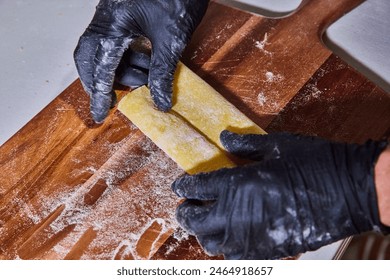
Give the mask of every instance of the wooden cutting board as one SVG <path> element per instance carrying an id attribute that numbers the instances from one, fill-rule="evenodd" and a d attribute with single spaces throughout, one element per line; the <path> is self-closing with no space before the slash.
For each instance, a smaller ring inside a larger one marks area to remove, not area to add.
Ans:
<path id="1" fill-rule="evenodd" d="M 208 259 L 195 240 L 179 230 L 174 218 L 174 211 L 180 200 L 170 191 L 170 184 L 184 172 L 114 108 L 102 126 L 94 125 L 89 114 L 89 102 L 78 79 L 0 148 L 0 259 Z M 359 4 L 361 0 L 315 0 L 305 2 L 295 14 L 282 19 L 268 19 L 230 8 L 213 2 L 181 60 L 210 84 L 227 99 L 268 132 L 287 131 L 315 135 L 339 141 L 362 142 L 368 139 L 379 139 L 390 134 L 390 96 L 346 64 L 323 45 L 320 39 L 323 30 L 336 19 Z M 128 94 L 126 90 L 117 90 L 118 95 Z"/>

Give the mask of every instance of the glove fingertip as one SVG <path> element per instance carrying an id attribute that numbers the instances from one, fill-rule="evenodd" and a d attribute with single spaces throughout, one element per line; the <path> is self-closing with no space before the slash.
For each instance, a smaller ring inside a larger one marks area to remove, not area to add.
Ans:
<path id="1" fill-rule="evenodd" d="M 185 196 L 184 193 L 183 188 L 182 190 L 184 179 L 185 181 L 185 177 L 180 177 L 173 182 L 171 186 L 172 191 L 179 197 L 183 197 Z"/>
<path id="2" fill-rule="evenodd" d="M 224 146 L 229 152 L 232 147 L 235 141 L 239 135 L 235 133 L 228 130 L 223 130 L 220 135 L 220 140 L 223 146 Z"/>
<path id="3" fill-rule="evenodd" d="M 246 145 L 245 137 L 247 136 L 240 134 L 239 134 L 226 130 L 225 130 L 221 132 L 220 136 L 220 140 L 225 149 L 229 152 L 233 154 L 239 154 L 242 149 L 242 147 Z"/>
<path id="4" fill-rule="evenodd" d="M 172 106 L 172 102 L 169 100 L 158 100 L 160 101 L 155 101 L 155 102 L 157 109 L 158 109 L 163 112 L 167 112 L 171 110 Z"/>
<path id="5" fill-rule="evenodd" d="M 223 238 L 223 234 L 218 234 L 214 235 L 210 234 L 212 235 L 201 235 L 197 236 L 197 240 L 204 250 L 209 256 L 215 256 L 219 255 L 223 253 L 223 247 L 224 247 L 221 241 L 224 237 Z"/>
<path id="6" fill-rule="evenodd" d="M 220 191 L 226 183 L 226 177 L 224 176 L 225 172 L 228 172 L 228 169 L 223 169 L 209 173 L 201 173 L 194 175 L 186 175 L 176 180 L 172 185 L 172 189 L 174 193 L 183 198 L 200 200 L 204 201 L 211 200 L 218 198 Z"/>
<path id="7" fill-rule="evenodd" d="M 91 101 L 90 108 L 92 117 L 96 124 L 102 124 L 108 115 L 110 108 L 114 105 L 115 105 L 116 100 L 116 96 L 114 92 L 109 93 L 108 95 L 97 93 L 91 95 Z"/>
<path id="8" fill-rule="evenodd" d="M 91 112 L 92 117 L 95 123 L 98 124 L 102 124 L 106 118 L 108 114 L 108 112 L 102 112 L 104 113 L 100 112 L 98 113 L 94 112 Z"/>
<path id="9" fill-rule="evenodd" d="M 265 155 L 269 153 L 267 146 L 268 135 L 264 134 L 239 134 L 224 130 L 220 136 L 220 140 L 225 149 L 230 153 L 236 156 L 252 160 L 262 160 Z"/>
<path id="10" fill-rule="evenodd" d="M 152 41 L 153 48 L 151 62 L 149 70 L 149 83 L 151 95 L 155 105 L 157 109 L 167 113 L 172 107 L 173 85 L 174 80 L 174 76 L 182 49 L 176 51 L 171 49 L 169 44 L 162 42 L 158 42 Z"/>
<path id="11" fill-rule="evenodd" d="M 153 86 L 151 88 L 151 95 L 154 103 L 157 109 L 164 112 L 168 112 L 172 107 L 172 90 L 167 90 L 159 89 Z"/>
<path id="12" fill-rule="evenodd" d="M 194 216 L 194 208 L 191 200 L 186 200 L 180 205 L 176 208 L 176 214 L 175 212 L 177 222 L 179 223 L 181 227 L 189 233 L 189 234 L 194 235 L 196 234 L 191 225 L 191 221 Z"/>

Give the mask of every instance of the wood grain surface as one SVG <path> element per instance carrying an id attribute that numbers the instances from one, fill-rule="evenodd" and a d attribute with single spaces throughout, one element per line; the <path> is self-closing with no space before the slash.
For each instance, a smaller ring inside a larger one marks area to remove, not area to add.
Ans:
<path id="1" fill-rule="evenodd" d="M 181 201 L 170 191 L 170 184 L 184 172 L 148 139 L 128 120 L 114 108 L 102 125 L 94 125 L 89 114 L 89 101 L 78 79 L 0 148 L 0 259 L 197 259 L 220 258 L 207 256 L 195 240 L 180 229 L 174 220 L 175 208 Z M 363 142 L 369 139 L 379 139 L 390 135 L 390 96 L 346 64 L 321 43 L 321 33 L 330 23 L 359 4 L 362 0 L 314 0 L 305 2 L 295 14 L 281 19 L 270 19 L 250 14 L 212 2 L 205 17 L 184 54 L 182 61 L 267 132 L 286 131 L 322 136 L 330 139 L 351 142 Z M 128 93 L 125 89 L 118 89 L 117 93 L 120 97 Z"/>

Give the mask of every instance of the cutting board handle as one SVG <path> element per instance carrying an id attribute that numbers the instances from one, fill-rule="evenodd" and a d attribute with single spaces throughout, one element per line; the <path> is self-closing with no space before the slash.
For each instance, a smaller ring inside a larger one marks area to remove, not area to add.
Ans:
<path id="1" fill-rule="evenodd" d="M 367 0 L 303 0 L 297 9 L 290 15 L 298 13 L 299 14 L 304 14 L 307 19 L 308 14 L 312 13 L 312 17 L 318 25 L 318 34 L 319 38 L 321 38 L 326 29 L 333 23 L 340 18 Z"/>

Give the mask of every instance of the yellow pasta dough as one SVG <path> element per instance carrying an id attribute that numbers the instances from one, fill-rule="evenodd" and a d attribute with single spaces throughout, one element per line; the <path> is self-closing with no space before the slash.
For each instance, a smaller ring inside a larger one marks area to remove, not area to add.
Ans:
<path id="1" fill-rule="evenodd" d="M 226 129 L 243 133 L 255 133 L 262 134 L 266 133 L 225 99 L 209 85 L 184 65 L 180 63 L 175 75 L 173 109 L 167 113 L 156 110 L 147 87 L 143 86 L 126 95 L 119 103 L 118 109 L 127 117 L 147 136 L 182 168 L 189 174 L 212 171 L 224 167 L 233 167 L 234 163 L 228 157 L 219 140 L 220 133 Z"/>

